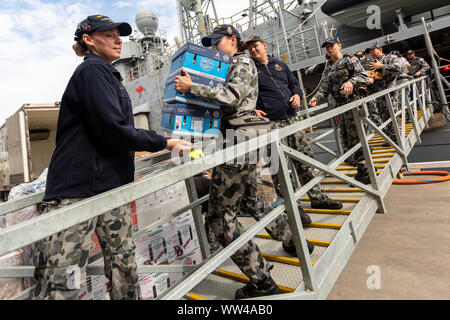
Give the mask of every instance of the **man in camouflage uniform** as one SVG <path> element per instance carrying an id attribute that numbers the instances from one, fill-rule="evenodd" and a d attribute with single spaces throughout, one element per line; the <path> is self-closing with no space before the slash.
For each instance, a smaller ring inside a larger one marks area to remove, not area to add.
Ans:
<path id="1" fill-rule="evenodd" d="M 409 70 L 409 75 L 415 78 L 419 77 L 424 76 L 427 74 L 430 69 L 430 67 L 428 63 L 422 58 L 415 55 L 415 51 L 411 50 L 407 50 L 407 59 L 411 67 Z M 416 83 L 416 84 L 418 86 L 418 90 L 419 96 L 422 92 L 422 87 Z M 411 98 L 412 96 L 412 91 L 411 93 Z"/>
<path id="2" fill-rule="evenodd" d="M 92 249 L 92 239 L 94 232 L 97 234 L 103 254 L 105 275 L 110 280 L 108 288 L 111 300 L 134 299 L 140 299 L 141 291 L 138 282 L 137 266 L 135 260 L 135 247 L 132 236 L 131 208 L 129 204 L 112 210 L 94 218 L 39 241 L 33 245 L 32 259 L 35 266 L 35 277 L 40 280 L 32 293 L 32 299 L 43 300 L 76 300 L 81 292 L 82 284 L 86 283 L 86 271 L 89 255 Z M 84 199 L 63 199 L 44 202 L 42 205 L 41 214 L 45 214 L 51 211 L 68 206 Z"/>
<path id="3" fill-rule="evenodd" d="M 363 86 L 369 85 L 369 77 L 359 61 L 356 57 L 343 56 L 339 39 L 335 38 L 330 38 L 321 46 L 326 48 L 328 53 L 333 60 L 333 64 L 330 68 L 328 74 L 323 81 L 318 91 L 308 103 L 314 108 L 320 100 L 325 99 L 330 93 L 336 101 L 337 107 L 347 104 L 360 98 L 357 88 Z M 353 117 L 352 110 L 343 114 L 343 118 L 349 146 L 351 147 L 359 142 L 358 132 Z M 354 155 L 354 161 L 358 168 L 358 171 L 355 179 L 366 184 L 370 184 L 370 180 L 363 153 L 361 147 Z"/>
<path id="4" fill-rule="evenodd" d="M 406 66 L 401 59 L 393 55 L 385 55 L 381 46 L 377 41 L 372 46 L 366 49 L 366 53 L 369 53 L 375 61 L 370 63 L 370 68 L 373 70 L 379 70 L 382 74 L 382 79 L 375 81 L 374 88 L 377 92 L 391 88 L 399 84 L 409 80 Z M 386 99 L 386 95 L 377 99 L 382 121 L 385 122 L 391 118 Z M 390 93 L 394 113 L 398 112 L 400 108 L 400 103 L 398 91 L 395 91 Z M 384 131 L 395 143 L 396 139 L 394 129 L 392 121 L 384 130 Z"/>
<path id="5" fill-rule="evenodd" d="M 257 67 L 258 73 L 259 94 L 257 104 L 257 114 L 270 118 L 273 130 L 282 128 L 300 122 L 296 112 L 300 106 L 301 100 L 303 93 L 297 80 L 286 64 L 278 60 L 267 55 L 267 45 L 261 37 L 257 36 L 251 36 L 247 42 L 249 52 Z M 330 199 L 325 193 L 319 183 L 307 192 L 313 208 L 324 209 L 341 209 L 343 204 L 338 201 Z M 288 137 L 282 139 L 282 143 L 306 155 L 311 158 L 315 158 L 303 129 Z M 298 161 L 293 161 L 300 183 L 305 184 L 314 178 L 314 172 L 312 168 L 306 164 Z M 299 202 L 298 207 L 303 224 L 307 224 L 311 223 L 311 219 L 304 211 Z M 277 194 L 281 196 L 281 190 L 279 186 L 277 174 L 272 177 Z"/>
<path id="6" fill-rule="evenodd" d="M 407 53 L 407 59 L 411 67 L 409 70 L 409 74 L 414 77 L 418 77 L 426 75 L 426 73 L 430 70 L 430 66 L 429 65 L 423 58 L 415 56 L 415 52 L 412 50 L 408 50 Z"/>
<path id="7" fill-rule="evenodd" d="M 376 100 L 372 100 L 366 103 L 369 115 L 370 120 L 371 120 L 379 127 L 383 122 L 381 118 L 378 106 Z M 361 96 L 368 96 L 372 94 L 376 93 L 376 89 L 373 85 L 375 80 L 372 73 L 368 73 L 370 82 L 368 86 L 364 86 L 359 88 Z M 365 70 L 369 70 L 369 64 L 371 61 L 370 57 L 367 57 L 363 51 L 359 51 L 354 55 L 360 60 L 361 64 Z"/>
<path id="8" fill-rule="evenodd" d="M 213 87 L 192 83 L 188 73 L 183 69 L 183 77 L 177 77 L 175 81 L 175 89 L 183 94 L 189 92 L 193 96 L 208 101 L 221 104 L 223 114 L 222 133 L 226 136 L 227 129 L 234 129 L 234 137 L 228 137 L 238 142 L 258 133 L 258 126 L 250 127 L 233 127 L 232 123 L 236 120 L 251 117 L 253 121 L 261 122 L 260 128 L 269 124 L 269 119 L 256 117 L 256 104 L 258 96 L 258 77 L 256 67 L 252 60 L 246 56 L 240 40 L 240 36 L 236 29 L 230 25 L 223 25 L 215 27 L 212 34 L 202 39 L 202 44 L 207 47 L 212 47 L 233 56 L 225 85 Z M 222 246 L 226 247 L 242 234 L 243 228 L 237 218 L 239 211 L 253 215 L 258 221 L 270 207 L 259 198 L 256 193 L 257 164 L 251 162 L 247 153 L 244 161 L 235 161 L 217 166 L 213 170 L 208 208 L 207 223 Z M 251 239 L 230 257 L 234 262 L 251 281 L 243 288 L 236 291 L 236 299 L 246 298 L 279 293 L 279 289 L 271 277 L 270 272 L 271 267 L 263 257 L 257 245 Z M 292 239 L 292 234 L 287 228 L 288 224 L 283 215 L 276 220 L 268 228 L 273 236 L 283 241 L 283 247 L 288 246 L 295 249 Z"/>

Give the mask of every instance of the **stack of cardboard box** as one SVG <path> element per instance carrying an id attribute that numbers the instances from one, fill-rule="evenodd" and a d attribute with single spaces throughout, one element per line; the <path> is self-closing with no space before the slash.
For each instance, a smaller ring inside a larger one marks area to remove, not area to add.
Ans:
<path id="1" fill-rule="evenodd" d="M 175 77 L 182 74 L 182 68 L 185 68 L 189 74 L 193 83 L 207 85 L 213 87 L 224 84 L 229 70 L 231 60 L 231 56 L 225 54 L 208 48 L 191 43 L 187 43 L 175 53 L 172 59 L 171 69 L 166 86 L 161 119 L 161 128 L 165 131 L 175 136 L 206 137 L 214 137 L 218 135 L 220 131 L 221 116 L 220 105 L 193 97 L 190 93 L 182 94 L 175 90 Z"/>

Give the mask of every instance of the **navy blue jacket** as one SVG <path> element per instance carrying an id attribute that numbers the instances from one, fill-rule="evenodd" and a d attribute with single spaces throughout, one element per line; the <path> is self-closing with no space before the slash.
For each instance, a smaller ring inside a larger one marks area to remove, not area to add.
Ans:
<path id="1" fill-rule="evenodd" d="M 155 152 L 164 149 L 167 144 L 167 140 L 154 132 L 135 128 L 130 98 L 122 84 L 122 79 L 119 72 L 102 58 L 94 54 L 88 54 L 75 71 L 62 98 L 57 128 L 56 145 L 49 167 L 44 201 L 48 201 L 60 198 L 83 198 L 95 195 L 134 181 L 134 151 L 146 151 Z"/>
<path id="2" fill-rule="evenodd" d="M 298 94 L 301 98 L 303 95 L 298 81 L 286 64 L 274 58 L 269 57 L 268 65 L 261 64 L 255 61 L 257 67 L 258 73 L 259 95 L 257 103 L 257 109 L 266 112 L 269 119 L 274 120 L 282 120 L 290 118 L 297 114 L 297 109 L 293 109 L 289 100 L 294 94 Z"/>

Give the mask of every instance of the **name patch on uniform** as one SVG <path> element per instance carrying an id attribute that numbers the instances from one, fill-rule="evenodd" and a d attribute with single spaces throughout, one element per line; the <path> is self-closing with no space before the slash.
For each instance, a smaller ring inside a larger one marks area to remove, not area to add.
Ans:
<path id="1" fill-rule="evenodd" d="M 283 71 L 283 69 L 280 65 L 276 64 L 275 65 L 275 70 L 278 71 Z"/>

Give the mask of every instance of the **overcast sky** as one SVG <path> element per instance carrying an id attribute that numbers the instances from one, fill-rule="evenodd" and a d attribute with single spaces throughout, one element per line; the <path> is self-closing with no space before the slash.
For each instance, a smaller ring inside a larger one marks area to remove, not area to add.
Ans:
<path id="1" fill-rule="evenodd" d="M 169 42 L 174 43 L 173 38 L 178 35 L 178 22 L 176 4 L 176 0 L 143 0 L 139 1 L 123 0 L 102 0 L 98 1 L 80 0 L 0 0 L 0 7 L 0 70 L 0 126 L 16 111 L 25 103 L 50 103 L 60 101 L 68 81 L 77 65 L 82 62 L 81 58 L 76 57 L 72 49 L 74 33 L 77 23 L 89 15 L 98 14 L 104 14 L 116 21 L 125 21 L 129 23 L 135 28 L 135 16 L 139 9 L 146 9 L 154 11 L 159 19 L 160 29 L 167 33 Z M 214 0 L 220 17 L 228 17 L 249 5 L 247 0 Z"/>

